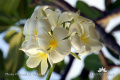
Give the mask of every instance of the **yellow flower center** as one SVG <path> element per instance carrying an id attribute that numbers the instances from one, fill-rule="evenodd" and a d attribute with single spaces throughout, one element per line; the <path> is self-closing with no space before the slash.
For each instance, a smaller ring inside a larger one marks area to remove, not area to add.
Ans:
<path id="1" fill-rule="evenodd" d="M 47 59 L 48 55 L 45 53 L 40 53 L 41 56 L 39 57 L 43 57 L 41 58 L 46 57 Z"/>
<path id="2" fill-rule="evenodd" d="M 85 36 L 83 35 L 81 36 L 81 40 L 85 42 L 85 44 L 87 44 L 87 40 L 83 37 Z"/>
<path id="3" fill-rule="evenodd" d="M 35 35 L 37 35 L 37 31 L 35 31 Z"/>
<path id="4" fill-rule="evenodd" d="M 55 40 L 50 41 L 49 45 L 50 43 L 49 48 L 50 46 L 53 50 L 56 46 L 57 48 L 57 40 L 53 39 Z"/>

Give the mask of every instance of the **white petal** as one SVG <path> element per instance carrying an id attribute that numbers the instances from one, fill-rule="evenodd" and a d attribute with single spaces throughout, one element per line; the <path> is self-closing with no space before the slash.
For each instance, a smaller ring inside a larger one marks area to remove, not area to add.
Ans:
<path id="1" fill-rule="evenodd" d="M 55 29 L 53 31 L 53 38 L 56 39 L 57 39 L 57 41 L 61 40 L 67 37 L 68 36 L 68 32 L 65 28 L 61 27 L 55 27 Z"/>
<path id="2" fill-rule="evenodd" d="M 63 12 L 60 16 L 58 20 L 58 25 L 60 25 L 64 22 L 69 21 L 72 19 L 70 15 L 69 16 L 69 12 Z"/>
<path id="3" fill-rule="evenodd" d="M 46 72 L 48 67 L 47 58 L 48 57 L 44 57 L 41 62 L 41 73 L 43 76 Z"/>
<path id="4" fill-rule="evenodd" d="M 56 50 L 59 54 L 64 55 L 68 55 L 70 53 L 71 49 L 71 44 L 69 39 L 65 39 L 67 40 L 63 40 L 59 42 L 58 43 L 58 47 L 57 45 Z"/>
<path id="5" fill-rule="evenodd" d="M 55 27 L 57 26 L 58 16 L 59 18 L 60 11 L 55 11 L 51 12 L 48 16 L 48 19 L 51 25 Z"/>
<path id="6" fill-rule="evenodd" d="M 101 51 L 99 50 L 103 47 L 101 43 L 97 40 L 90 38 L 88 38 L 87 41 L 87 46 L 88 44 L 91 48 L 92 46 L 92 52 L 96 52 Z"/>
<path id="7" fill-rule="evenodd" d="M 27 66 L 31 68 L 33 68 L 37 67 L 42 59 L 43 58 L 39 56 L 37 57 L 29 57 L 27 61 Z"/>
<path id="8" fill-rule="evenodd" d="M 38 23 L 39 28 L 40 27 L 44 27 L 48 33 L 51 29 L 51 26 L 49 22 L 47 21 L 49 20 L 44 19 L 40 19 Z"/>
<path id="9" fill-rule="evenodd" d="M 82 47 L 82 49 L 75 51 L 78 53 L 80 54 L 78 55 L 85 55 L 91 52 L 91 47 L 86 45 L 87 46 Z M 81 51 L 82 51 L 82 52 L 81 53 Z"/>
<path id="10" fill-rule="evenodd" d="M 31 18 L 32 19 L 37 19 L 43 17 L 43 15 L 41 11 L 42 8 L 44 10 L 48 8 L 48 6 L 40 6 L 39 8 L 35 9 L 35 10 L 32 15 Z"/>
<path id="11" fill-rule="evenodd" d="M 28 19 L 25 24 L 23 34 L 26 36 L 30 35 L 29 34 L 28 28 L 28 24 L 30 20 L 31 19 Z"/>
<path id="12" fill-rule="evenodd" d="M 70 26 L 69 33 L 69 34 L 73 33 L 73 34 L 77 32 L 80 36 L 82 34 L 82 32 L 81 34 L 82 30 L 79 24 L 78 23 L 74 23 Z"/>
<path id="13" fill-rule="evenodd" d="M 51 56 L 48 56 L 48 60 L 51 66 L 52 68 L 53 66 L 53 62 L 51 58 L 49 57 Z"/>
<path id="14" fill-rule="evenodd" d="M 95 30 L 95 25 L 92 21 L 92 23 L 89 23 L 89 33 L 91 38 L 98 39 L 98 36 Z"/>
<path id="15" fill-rule="evenodd" d="M 63 55 L 62 55 L 55 50 L 51 50 L 50 53 L 50 58 L 52 59 L 53 63 L 57 63 L 63 60 L 65 56 Z"/>
<path id="16" fill-rule="evenodd" d="M 85 45 L 83 41 L 81 39 L 79 35 L 74 35 L 72 36 L 71 37 L 71 43 L 73 47 L 77 50 L 81 50 L 81 48 Z"/>
<path id="17" fill-rule="evenodd" d="M 44 39 L 40 38 L 36 39 L 38 40 L 39 47 L 42 49 L 47 50 L 49 45 L 48 41 Z"/>
<path id="18" fill-rule="evenodd" d="M 27 21 L 25 27 L 27 26 L 27 29 L 26 27 L 23 33 L 26 34 L 26 32 L 28 36 L 32 33 L 36 34 L 38 29 L 38 20 L 35 20 L 29 19 L 29 21 Z"/>
<path id="19" fill-rule="evenodd" d="M 54 11 L 50 9 L 45 9 L 45 12 L 47 16 L 52 12 Z"/>
<path id="20" fill-rule="evenodd" d="M 84 32 L 83 32 L 82 36 L 84 36 L 84 38 L 90 37 L 89 30 L 89 28 L 87 24 L 84 23 L 86 22 L 83 22 L 79 24 L 81 25 L 79 26 L 83 27 Z"/>
<path id="21" fill-rule="evenodd" d="M 48 41 L 52 40 L 51 39 L 50 35 L 48 33 L 45 28 L 41 27 L 39 27 L 38 32 L 38 37 L 44 39 Z"/>

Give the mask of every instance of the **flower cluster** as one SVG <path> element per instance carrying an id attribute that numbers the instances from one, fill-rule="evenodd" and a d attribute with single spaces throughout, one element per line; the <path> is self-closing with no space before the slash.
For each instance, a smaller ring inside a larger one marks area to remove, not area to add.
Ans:
<path id="1" fill-rule="evenodd" d="M 95 52 L 99 51 L 102 47 L 98 40 L 98 37 L 95 30 L 95 25 L 92 21 L 81 16 L 80 17 L 78 13 L 69 12 L 65 12 L 61 13 L 60 11 L 55 11 L 51 9 L 47 6 L 41 6 L 34 11 L 30 19 L 27 20 L 25 24 L 23 33 L 25 36 L 25 40 L 22 45 L 22 49 L 29 57 L 27 61 L 27 66 L 31 68 L 37 67 L 41 62 L 41 73 L 43 76 L 46 72 L 48 67 L 48 61 L 52 67 L 54 63 L 57 63 L 63 60 L 65 56 L 69 55 L 71 51 L 71 46 L 73 46 L 76 50 L 76 52 L 80 54 L 80 55 L 89 53 L 90 52 Z"/>

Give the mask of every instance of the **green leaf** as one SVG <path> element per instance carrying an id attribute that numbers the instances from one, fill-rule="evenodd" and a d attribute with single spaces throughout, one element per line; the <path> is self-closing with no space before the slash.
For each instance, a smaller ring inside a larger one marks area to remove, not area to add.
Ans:
<path id="1" fill-rule="evenodd" d="M 77 0 L 76 7 L 76 8 L 80 10 L 80 12 L 87 16 L 88 18 L 92 19 L 96 19 L 101 16 L 101 13 L 99 11 L 94 9 L 90 7 L 84 2 L 80 0 L 78 2 Z"/>
<path id="2" fill-rule="evenodd" d="M 8 31 L 4 37 L 4 40 L 9 43 L 10 39 L 16 34 L 16 30 L 12 30 Z"/>
<path id="3" fill-rule="evenodd" d="M 71 80 L 84 80 L 79 76 L 76 77 Z"/>
<path id="4" fill-rule="evenodd" d="M 5 64 L 6 72 L 16 73 L 23 65 L 24 61 L 24 52 L 23 52 L 20 50 L 18 49 L 20 48 L 22 43 L 24 39 L 23 34 L 22 36 L 22 32 L 19 32 L 19 33 L 13 36 L 9 43 L 10 43 L 10 48 L 8 54 L 8 55 L 5 62 L 7 63 L 5 63 L 6 65 Z"/>
<path id="5" fill-rule="evenodd" d="M 59 74 L 62 72 L 60 71 L 63 71 L 66 66 L 65 62 L 64 61 L 64 60 L 60 62 L 55 64 L 55 66 L 54 71 Z"/>
<path id="6" fill-rule="evenodd" d="M 20 16 L 21 19 L 26 18 L 30 18 L 30 17 L 32 14 L 36 6 L 37 5 L 32 6 L 34 5 L 31 5 L 32 0 L 21 0 L 20 4 L 17 11 Z"/>
<path id="7" fill-rule="evenodd" d="M 3 7 L 0 7 L 0 11 L 1 10 L 5 13 L 9 15 L 10 14 L 17 10 L 18 6 L 19 6 L 20 0 L 0 0 L 0 5 Z"/>
<path id="8" fill-rule="evenodd" d="M 0 33 L 1 33 L 8 29 L 10 26 L 0 26 Z"/>
<path id="9" fill-rule="evenodd" d="M 71 52 L 71 55 L 75 57 L 76 59 L 81 60 L 81 58 L 77 55 L 75 53 Z"/>
<path id="10" fill-rule="evenodd" d="M 120 74 L 119 74 L 112 79 L 114 80 L 120 80 Z"/>
<path id="11" fill-rule="evenodd" d="M 9 76 L 11 75 L 7 76 L 6 74 L 5 79 L 6 80 L 20 80 L 19 76 L 14 74 L 12 75 L 14 76 Z"/>
<path id="12" fill-rule="evenodd" d="M 85 59 L 84 61 L 85 65 L 85 68 L 88 70 L 94 70 L 92 71 L 97 72 L 98 69 L 102 67 L 102 64 L 98 56 L 99 55 L 94 54 L 90 54 L 92 55 L 88 55 Z"/>
<path id="13" fill-rule="evenodd" d="M 114 58 L 119 59 L 119 55 L 118 55 L 113 51 L 111 49 L 107 48 L 108 52 L 109 50 L 110 56 L 111 54 Z"/>
<path id="14" fill-rule="evenodd" d="M 111 11 L 112 10 L 120 7 L 120 0 L 116 0 L 116 1 L 108 6 L 107 6 L 106 10 L 109 11 Z"/>
<path id="15" fill-rule="evenodd" d="M 3 77 L 4 79 L 4 71 L 5 73 L 4 64 L 4 60 L 2 51 L 0 49 L 0 80 L 2 80 Z"/>

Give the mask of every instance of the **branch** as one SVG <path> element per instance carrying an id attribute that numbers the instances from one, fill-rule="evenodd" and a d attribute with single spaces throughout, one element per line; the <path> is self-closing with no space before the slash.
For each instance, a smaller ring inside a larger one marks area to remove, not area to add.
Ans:
<path id="1" fill-rule="evenodd" d="M 120 8 L 118 8 L 110 12 L 105 13 L 107 12 L 104 13 L 104 14 L 105 15 L 100 18 L 96 20 L 97 23 L 101 25 L 105 28 L 108 24 L 110 20 L 118 16 L 120 16 Z"/>
<path id="2" fill-rule="evenodd" d="M 114 67 L 120 67 L 120 65 L 112 65 L 108 64 L 108 63 L 102 51 L 100 51 L 99 56 L 103 66 L 108 70 Z"/>

